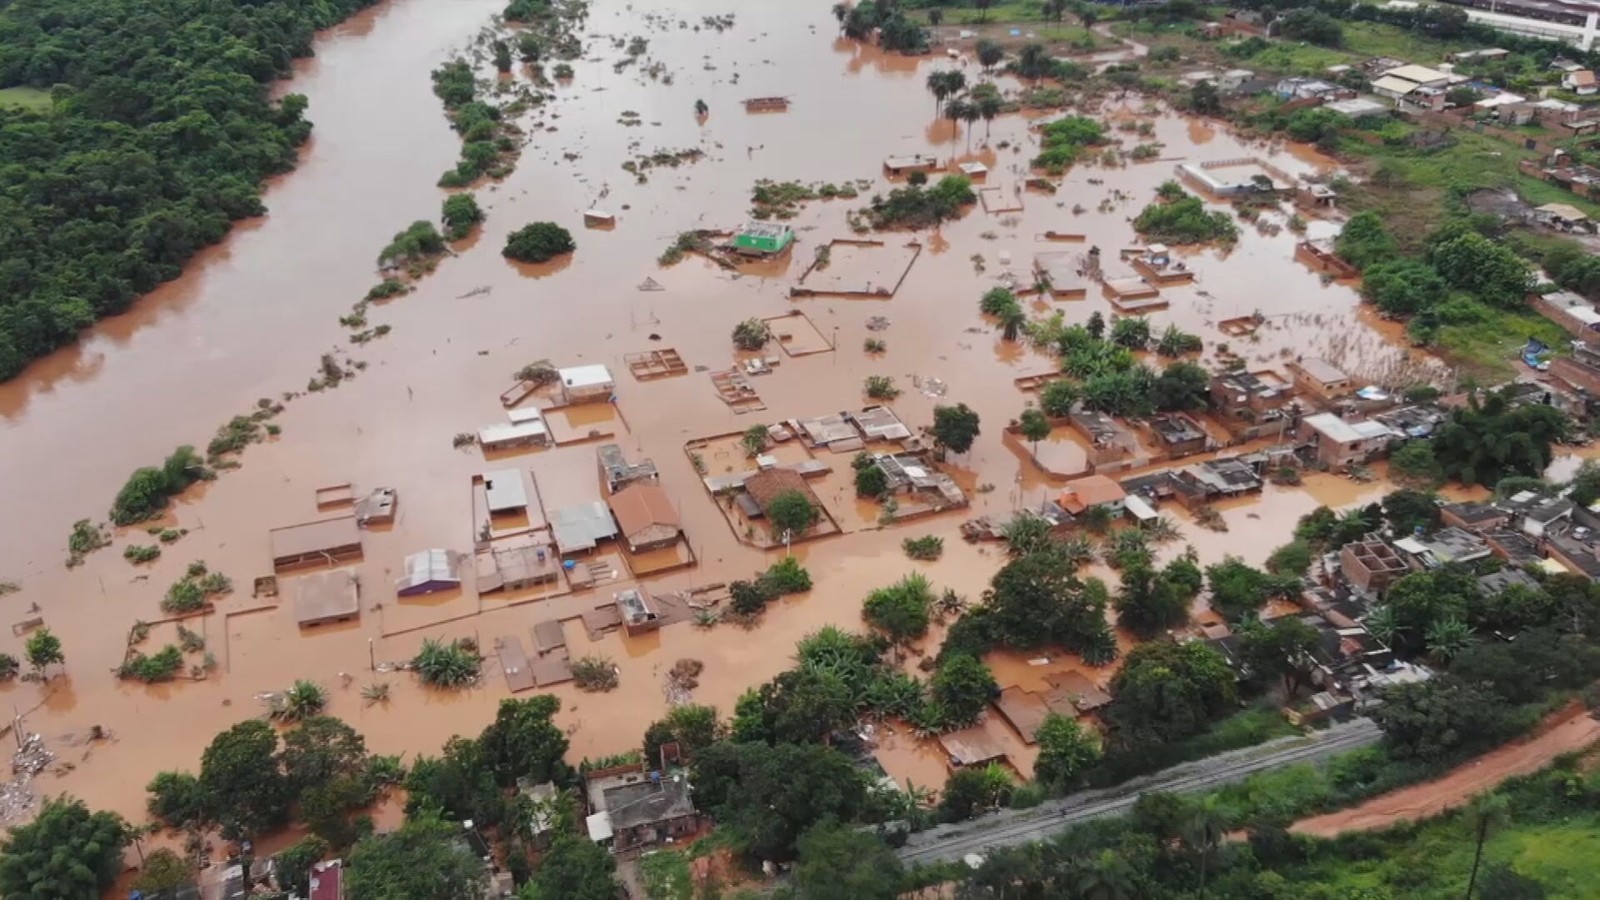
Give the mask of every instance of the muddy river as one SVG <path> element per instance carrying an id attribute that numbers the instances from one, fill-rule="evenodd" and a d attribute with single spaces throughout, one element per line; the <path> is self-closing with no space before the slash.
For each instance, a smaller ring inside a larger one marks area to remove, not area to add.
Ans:
<path id="1" fill-rule="evenodd" d="M 1024 277 L 1035 252 L 1086 247 L 1041 243 L 1044 230 L 1084 233 L 1107 253 L 1138 243 L 1129 222 L 1178 163 L 1260 155 L 1297 174 L 1325 163 L 1312 153 L 1243 145 L 1224 130 L 1114 102 L 1103 114 L 1152 122 L 1163 158 L 1124 168 L 1078 167 L 1054 196 L 1022 192 L 1022 211 L 991 215 L 981 206 L 931 235 L 893 300 L 789 299 L 788 290 L 821 242 L 849 235 L 844 214 L 863 200 L 812 202 L 792 223 L 801 236 L 791 260 L 739 278 L 695 257 L 664 269 L 655 260 L 680 230 L 741 224 L 755 180 L 872 181 L 883 191 L 882 157 L 922 152 L 983 160 L 1006 200 L 1037 144 L 1025 115 L 1003 116 L 970 136 L 935 118 L 924 77 L 949 59 L 887 57 L 839 38 L 825 0 L 730 7 L 723 0 L 596 2 L 573 81 L 560 86 L 512 177 L 477 189 L 488 223 L 414 292 L 368 312 L 393 334 L 349 353 L 369 365 L 356 379 L 289 403 L 279 436 L 245 451 L 242 468 L 185 495 L 167 520 L 191 531 L 151 566 L 131 567 L 120 548 L 150 538 L 135 528 L 73 570 L 63 568 L 71 522 L 102 517 L 126 475 L 186 442 L 204 446 L 216 426 L 262 399 L 302 390 L 321 356 L 347 338 L 337 321 L 376 279 L 373 258 L 396 230 L 439 214 L 438 175 L 454 164 L 460 147 L 430 89 L 429 71 L 470 42 L 502 0 L 392 0 L 325 35 L 288 89 L 307 94 L 316 131 L 298 170 L 270 186 L 267 217 L 243 225 L 175 281 L 0 388 L 0 456 L 5 468 L 0 577 L 23 588 L 0 601 L 17 621 L 36 603 L 68 656 L 64 676 L 0 689 L 68 762 L 38 786 L 139 818 L 149 777 L 163 768 L 192 768 L 214 732 L 263 711 L 257 695 L 308 677 L 330 689 L 329 712 L 350 721 L 378 752 L 432 752 L 452 733 L 477 733 L 508 691 L 492 657 L 479 688 L 447 695 L 418 689 L 406 673 L 373 675 L 368 663 L 409 659 L 425 636 L 477 636 L 482 644 L 594 605 L 615 589 L 533 602 L 457 594 L 397 601 L 391 588 L 405 554 L 432 547 L 471 549 L 473 475 L 514 465 L 566 495 L 594 495 L 593 444 L 486 460 L 477 449 L 454 450 L 450 436 L 504 419 L 498 398 L 513 371 L 538 358 L 612 366 L 627 453 L 654 458 L 702 564 L 650 584 L 671 589 L 742 577 L 776 557 L 744 546 L 702 489 L 682 444 L 765 421 L 860 408 L 865 375 L 893 375 L 905 391 L 894 407 L 913 426 L 929 422 L 934 399 L 913 388 L 913 379 L 942 378 L 945 402 L 968 402 L 983 416 L 983 437 L 957 465 L 977 513 L 1002 513 L 1060 489 L 1000 440 L 1000 428 L 1025 406 L 1011 379 L 1053 367 L 1049 357 L 1003 342 L 977 312 L 977 299 L 1006 269 Z M 665 705 L 661 676 L 681 657 L 706 663 L 696 699 L 729 711 L 740 691 L 787 666 L 796 639 L 827 622 L 857 627 L 862 596 L 914 568 L 974 599 L 998 564 L 997 550 L 963 544 L 950 514 L 795 547 L 818 580 L 815 591 L 777 604 L 754 631 L 677 625 L 647 637 L 589 639 L 568 624 L 573 654 L 604 653 L 622 666 L 620 689 L 597 696 L 558 686 L 575 759 L 630 749 Z M 1297 354 L 1327 354 L 1364 379 L 1392 378 L 1407 354 L 1360 313 L 1354 291 L 1324 282 L 1294 257 L 1295 234 L 1246 229 L 1235 250 L 1187 253 L 1197 283 L 1165 291 L 1170 306 L 1149 316 L 1157 334 L 1170 322 L 1218 343 L 1218 321 L 1260 311 L 1267 322 L 1253 340 L 1231 341 L 1256 369 Z M 313 489 L 345 481 L 399 489 L 395 526 L 366 533 L 360 622 L 299 633 L 288 597 L 251 613 L 250 582 L 271 569 L 267 529 L 317 518 Z M 219 668 L 205 681 L 146 686 L 114 679 L 131 623 L 159 618 L 162 592 L 199 558 L 238 586 L 203 627 Z M 674 346 L 692 368 L 728 366 L 735 322 L 801 308 L 838 351 L 788 359 L 755 383 L 769 410 L 738 416 L 720 401 L 703 371 L 643 384 L 628 377 L 623 354 Z M 1229 534 L 1183 528 L 1207 559 L 1232 551 L 1259 562 L 1316 503 L 1368 502 L 1382 487 L 1318 478 L 1224 510 Z M 534 220 L 556 220 L 574 231 L 578 252 L 553 268 L 514 267 L 499 255 L 507 233 Z M 896 776 L 942 783 L 938 757 L 888 741 L 882 757 Z M 636 181 L 621 165 L 638 155 L 694 148 L 706 158 Z M 933 565 L 908 562 L 899 541 L 926 532 L 946 536 L 946 556 Z M 1033 305 L 1079 321 L 1111 307 L 1095 293 L 1087 300 Z M 646 60 L 617 72 L 613 38 L 648 37 Z M 889 318 L 881 357 L 861 352 L 869 317 Z M 614 231 L 584 230 L 580 213 L 599 204 L 619 216 Z M 740 99 L 787 94 L 786 113 L 745 114 Z M 367 707 L 359 691 L 377 679 L 393 684 L 390 703 Z M 733 13 L 731 30 L 694 30 L 701 16 Z M 998 659 L 1002 673 L 1026 679 L 1025 664 Z M 1313 221 L 1312 236 L 1331 236 L 1337 224 Z M 96 724 L 112 738 L 84 743 Z M 21 637 L 0 644 L 20 657 Z"/>

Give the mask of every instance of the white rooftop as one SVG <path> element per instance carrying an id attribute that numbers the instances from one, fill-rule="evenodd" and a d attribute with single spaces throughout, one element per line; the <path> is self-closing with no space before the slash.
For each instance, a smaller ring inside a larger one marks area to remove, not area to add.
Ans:
<path id="1" fill-rule="evenodd" d="M 397 591 L 402 591 L 409 587 L 422 585 L 434 582 L 456 583 L 460 581 L 457 564 L 458 557 L 446 550 L 435 548 L 411 554 L 404 559 L 405 576 L 396 581 Z"/>
<path id="2" fill-rule="evenodd" d="M 1305 423 L 1329 439 L 1341 444 L 1382 437 L 1392 433 L 1388 427 L 1376 421 L 1365 421 L 1350 423 L 1334 413 L 1321 413 L 1304 418 Z"/>
<path id="3" fill-rule="evenodd" d="M 612 384 L 613 378 L 608 368 L 602 364 L 591 364 L 559 369 L 558 373 L 564 385 L 569 388 L 597 387 Z"/>
<path id="4" fill-rule="evenodd" d="M 548 434 L 548 429 L 542 418 L 515 423 L 502 423 L 482 427 L 478 433 L 480 446 L 487 446 L 506 441 L 515 441 L 527 438 L 536 438 Z"/>
<path id="5" fill-rule="evenodd" d="M 1440 81 L 1448 81 L 1451 76 L 1447 73 L 1417 64 L 1407 64 L 1382 73 L 1384 78 L 1397 78 L 1418 84 L 1427 84 Z"/>
<path id="6" fill-rule="evenodd" d="M 1135 494 L 1129 494 L 1125 499 L 1125 509 L 1140 522 L 1156 519 L 1159 515 L 1151 505 L 1141 497 Z"/>

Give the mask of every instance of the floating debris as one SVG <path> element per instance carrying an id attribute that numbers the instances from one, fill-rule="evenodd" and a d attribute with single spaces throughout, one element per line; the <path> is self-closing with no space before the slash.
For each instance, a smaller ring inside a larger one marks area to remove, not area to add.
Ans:
<path id="1" fill-rule="evenodd" d="M 32 811 L 39 799 L 31 787 L 32 780 L 55 761 L 55 754 L 46 747 L 42 736 L 36 733 L 28 735 L 19 749 L 14 752 L 12 764 L 13 778 L 0 786 L 0 824 L 8 824 L 18 821 Z"/>
<path id="2" fill-rule="evenodd" d="M 944 397 L 947 392 L 947 383 L 942 379 L 934 377 L 913 376 L 913 387 L 927 397 L 936 399 Z"/>
<path id="3" fill-rule="evenodd" d="M 867 330 L 875 332 L 883 331 L 888 329 L 890 325 L 889 318 L 882 316 L 873 316 L 868 319 L 866 325 Z"/>

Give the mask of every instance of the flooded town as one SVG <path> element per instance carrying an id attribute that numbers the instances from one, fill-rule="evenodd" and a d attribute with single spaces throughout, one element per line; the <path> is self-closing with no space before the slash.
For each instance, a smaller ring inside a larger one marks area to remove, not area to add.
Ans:
<path id="1" fill-rule="evenodd" d="M 1544 742 L 1485 768 L 1498 776 L 1417 799 L 1434 816 L 1600 738 L 1583 704 L 1600 624 L 1585 591 L 1600 574 L 1600 476 L 1586 462 L 1600 376 L 1600 281 L 1575 270 L 1597 248 L 1584 160 L 1597 124 L 1588 47 L 1551 46 L 1576 68 L 1505 68 L 1535 36 L 1493 54 L 1477 17 L 1445 38 L 1381 19 L 1329 20 L 1343 41 L 1284 36 L 1285 9 L 1038 4 L 784 3 L 384 0 L 326 28 L 269 94 L 315 123 L 292 168 L 267 178 L 262 204 L 157 287 L 0 383 L 5 522 L 0 561 L 15 759 L 0 824 L 24 828 L 62 794 L 141 826 L 97 890 L 20 896 L 244 897 L 249 885 L 295 897 L 702 897 L 740 889 L 791 896 L 999 896 L 984 863 L 1003 846 L 1051 838 L 1023 809 L 1257 745 L 1301 766 L 1378 746 L 1423 768 L 1276 811 L 1303 836 L 1382 828 L 1419 815 L 1404 804 L 1324 823 L 1517 739 Z M 258 822 L 181 801 L 161 780 L 222 766 L 219 735 L 256 722 L 271 746 L 327 716 L 358 732 L 356 757 L 400 769 L 326 822 L 306 793 Z M 818 779 L 819 760 L 753 761 L 741 742 L 843 758 L 868 798 L 814 817 L 859 826 L 908 875 L 882 892 L 829 893 L 807 819 L 781 840 L 741 812 L 728 782 L 764 791 L 760 764 Z M 1458 678 L 1488 696 L 1496 683 L 1468 648 L 1538 648 L 1545 635 L 1577 661 L 1543 685 L 1494 700 L 1528 721 L 1426 727 L 1495 737 L 1406 756 L 1390 697 Z M 448 740 L 489 734 L 517 715 L 543 719 L 565 754 L 519 744 L 493 776 L 504 811 L 447 799 Z M 475 869 L 446 888 L 374 882 L 383 840 L 433 816 L 460 830 Z M 1146 665 L 1205 668 L 1227 672 L 1201 714 L 1139 682 Z M 570 833 L 604 855 L 608 894 L 553 880 Z M 1519 872 L 1575 898 L 1582 867 Z M 171 884 L 145 881 L 157 849 L 184 862 Z M 1192 896 L 1190 887 L 1134 879 L 1128 896 Z M 714 741 L 689 736 L 682 711 L 704 707 Z M 1215 896 L 1249 896 L 1232 861 Z M 1190 789 L 1197 792 L 1272 771 L 1272 762 Z M 1008 839 L 970 836 L 991 811 Z M 654 874 L 682 864 L 681 891 Z M 1087 755 L 1068 767 L 1062 733 Z"/>

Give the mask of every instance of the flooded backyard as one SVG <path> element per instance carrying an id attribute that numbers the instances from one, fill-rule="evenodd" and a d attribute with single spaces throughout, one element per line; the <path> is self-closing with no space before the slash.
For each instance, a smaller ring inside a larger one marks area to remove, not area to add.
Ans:
<path id="1" fill-rule="evenodd" d="M 982 415 L 982 436 L 951 464 L 973 507 L 886 526 L 850 489 L 849 455 L 833 454 L 817 492 L 845 533 L 794 545 L 817 587 L 774 604 L 757 627 L 675 625 L 640 637 L 565 628 L 573 656 L 603 654 L 621 666 L 620 688 L 602 695 L 557 685 L 574 760 L 631 750 L 667 703 L 663 678 L 679 658 L 706 664 L 694 700 L 730 713 L 740 693 L 789 666 L 795 641 L 826 623 L 858 628 L 861 598 L 913 569 L 975 601 L 1003 559 L 997 548 L 965 544 L 956 530 L 964 517 L 1036 506 L 1062 487 L 1000 438 L 1029 400 L 1012 379 L 1054 369 L 1053 357 L 1001 337 L 977 310 L 978 297 L 1009 272 L 1026 282 L 1034 254 L 1063 248 L 1040 237 L 1049 230 L 1084 234 L 1116 266 L 1117 249 L 1139 244 L 1130 222 L 1179 163 L 1259 156 L 1294 174 L 1313 171 L 1316 155 L 1244 144 L 1221 128 L 1121 101 L 1088 113 L 1151 122 L 1161 159 L 1117 168 L 1075 167 L 1053 195 L 1018 190 L 1039 142 L 1030 116 L 1004 115 L 972 136 L 936 119 L 924 78 L 950 60 L 890 56 L 839 38 L 827 2 L 760 4 L 734 10 L 719 0 L 596 2 L 573 80 L 560 82 L 513 175 L 476 189 L 488 222 L 412 292 L 368 311 L 391 335 L 347 352 L 368 367 L 336 388 L 295 398 L 275 421 L 283 433 L 245 451 L 241 468 L 185 493 L 162 524 L 189 529 L 151 565 L 130 566 L 120 548 L 153 541 L 137 526 L 72 570 L 63 567 L 72 522 L 101 519 L 127 475 L 185 443 L 200 446 L 230 417 L 305 386 L 321 355 L 347 340 L 337 320 L 374 283 L 376 252 L 412 220 L 435 218 L 444 193 L 433 185 L 461 150 L 431 91 L 428 72 L 468 44 L 501 2 L 391 0 L 324 35 L 287 90 L 307 94 L 316 131 L 299 168 L 270 187 L 267 218 L 245 223 L 173 282 L 0 388 L 0 458 L 6 462 L 0 578 L 22 588 L 0 600 L 19 621 L 32 603 L 65 645 L 66 675 L 0 689 L 56 747 L 62 764 L 36 784 L 141 819 L 145 784 L 161 769 L 192 768 L 215 732 L 264 710 L 256 696 L 309 678 L 330 690 L 329 713 L 349 721 L 378 753 L 432 753 L 453 733 L 478 733 L 509 691 L 492 655 L 477 688 L 448 694 L 418 687 L 409 673 L 370 670 L 412 657 L 426 637 L 474 637 L 485 650 L 541 621 L 569 619 L 610 599 L 629 571 L 582 594 L 540 589 L 480 598 L 471 586 L 422 598 L 395 597 L 406 555 L 435 547 L 472 554 L 475 478 L 495 469 L 530 473 L 547 508 L 598 499 L 595 446 L 614 441 L 630 459 L 652 458 L 699 563 L 647 581 L 658 594 L 748 577 L 785 551 L 752 548 L 704 488 L 684 444 L 781 420 L 861 409 L 866 376 L 892 376 L 903 393 L 891 405 L 912 431 L 930 422 L 934 404 L 965 402 Z M 1167 306 L 1148 315 L 1156 335 L 1171 324 L 1204 337 L 1209 365 L 1223 343 L 1254 370 L 1323 355 L 1363 382 L 1394 383 L 1420 361 L 1340 283 L 1326 282 L 1294 256 L 1300 234 L 1245 229 L 1236 248 L 1183 251 L 1194 282 L 1160 289 Z M 394 525 L 362 531 L 359 621 L 300 630 L 291 596 L 251 598 L 252 580 L 273 573 L 268 529 L 323 518 L 313 492 L 343 482 L 399 491 Z M 867 235 L 890 245 L 878 254 L 847 244 L 806 288 L 870 292 L 893 281 L 893 299 L 789 295 L 820 245 L 854 236 L 845 215 L 889 188 L 883 157 L 918 153 L 985 162 L 999 199 L 933 231 Z M 789 222 L 799 236 L 789 263 L 731 273 L 696 255 L 665 268 L 656 261 L 680 231 L 739 227 L 757 179 L 873 183 L 859 198 L 810 202 Z M 159 620 L 162 595 L 195 559 L 231 577 L 237 589 L 196 624 L 218 666 L 205 680 L 147 686 L 114 678 L 132 624 Z M 615 402 L 567 408 L 547 417 L 560 447 L 490 454 L 451 439 L 506 418 L 498 397 L 519 368 L 543 358 L 562 366 L 603 363 L 616 375 Z M 1314 506 L 1372 502 L 1384 486 L 1314 475 L 1302 486 L 1220 505 L 1228 533 L 1203 530 L 1173 509 L 1183 534 L 1163 555 L 1194 545 L 1204 561 L 1234 553 L 1258 564 Z M 718 399 L 707 373 L 735 364 L 729 330 L 748 317 L 785 317 L 795 308 L 807 319 L 776 318 L 792 349 L 770 373 L 751 379 L 767 409 L 741 413 Z M 499 255 L 509 232 L 540 219 L 569 227 L 578 246 L 569 263 L 519 267 Z M 931 787 L 943 782 L 943 758 L 903 731 L 885 738 L 879 756 L 892 776 Z M 625 356 L 669 347 L 690 371 L 644 382 L 630 376 Z M 621 166 L 639 154 L 698 147 L 706 157 L 638 180 Z M 1034 299 L 1034 315 L 1060 311 L 1070 324 L 1115 311 L 1096 289 L 1080 300 Z M 608 38 L 645 35 L 658 78 L 627 66 Z M 1000 684 L 1037 688 L 1050 668 L 997 656 Z M 749 467 L 736 438 L 722 438 L 705 457 L 710 476 Z M 906 560 L 900 541 L 929 533 L 945 537 L 944 558 L 929 564 Z M 1080 465 L 1081 449 L 1055 435 L 1038 453 L 1050 468 Z M 742 98 L 788 94 L 785 113 L 746 114 Z M 602 203 L 618 217 L 615 229 L 584 229 L 582 212 Z M 1246 339 L 1223 333 L 1221 321 L 1259 315 L 1263 325 Z M 725 32 L 678 25 L 732 11 L 737 22 Z M 393 685 L 388 703 L 365 704 L 361 688 L 380 680 Z M 1313 219 L 1309 237 L 1331 237 L 1338 224 Z M 108 741 L 70 743 L 96 725 Z M 1112 670 L 1087 670 L 1103 686 Z M 21 656 L 21 637 L 0 649 Z"/>

